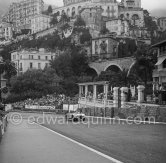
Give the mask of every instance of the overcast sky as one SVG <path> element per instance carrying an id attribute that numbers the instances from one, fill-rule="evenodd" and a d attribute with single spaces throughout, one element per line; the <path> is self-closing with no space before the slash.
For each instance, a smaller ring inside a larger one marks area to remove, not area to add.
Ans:
<path id="1" fill-rule="evenodd" d="M 142 0 L 142 7 L 145 9 L 151 10 L 156 9 L 166 9 L 166 0 Z M 62 6 L 63 4 L 63 0 L 44 0 L 44 2 L 50 4 L 58 6 Z"/>

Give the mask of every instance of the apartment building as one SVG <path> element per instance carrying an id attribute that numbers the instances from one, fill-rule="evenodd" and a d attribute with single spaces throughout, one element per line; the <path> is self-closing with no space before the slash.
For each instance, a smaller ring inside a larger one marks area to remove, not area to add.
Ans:
<path id="1" fill-rule="evenodd" d="M 166 40 L 165 40 L 163 41 L 162 41 L 152 46 L 153 48 L 157 48 L 158 50 L 158 60 L 156 64 L 156 68 L 153 72 L 153 77 L 154 87 L 157 89 L 158 86 L 161 85 L 166 88 Z"/>
<path id="2" fill-rule="evenodd" d="M 124 20 L 117 18 L 113 19 L 111 19 L 106 21 L 106 27 L 109 31 L 111 33 L 116 33 L 117 36 L 122 36 L 120 35 L 129 36 L 129 24 L 127 20 Z"/>
<path id="3" fill-rule="evenodd" d="M 31 19 L 36 15 L 41 14 L 44 8 L 44 4 L 43 0 L 21 0 L 18 2 L 12 3 L 9 8 L 8 12 L 6 14 L 3 18 L 6 22 L 10 22 L 13 23 L 14 26 L 16 31 L 20 31 L 22 29 L 30 29 L 31 27 Z"/>
<path id="4" fill-rule="evenodd" d="M 50 28 L 50 26 L 51 16 L 46 15 L 42 14 L 39 14 L 35 16 L 31 19 L 31 32 L 32 34 L 35 33 L 42 31 L 46 29 Z"/>
<path id="5" fill-rule="evenodd" d="M 158 25 L 161 31 L 165 31 L 166 29 L 166 17 L 162 17 L 158 19 Z"/>
<path id="6" fill-rule="evenodd" d="M 43 69 L 49 67 L 49 65 L 50 61 L 54 59 L 56 54 L 54 53 L 48 52 L 44 49 L 42 48 L 38 50 L 31 50 L 27 51 L 25 50 L 12 52 L 11 55 L 11 61 L 14 62 L 16 67 L 18 71 L 18 74 L 22 74 L 26 72 L 27 70 L 38 69 Z"/>
<path id="7" fill-rule="evenodd" d="M 0 40 L 8 40 L 12 39 L 13 34 L 12 30 L 13 26 L 11 23 L 2 22 L 1 24 L 0 22 Z"/>

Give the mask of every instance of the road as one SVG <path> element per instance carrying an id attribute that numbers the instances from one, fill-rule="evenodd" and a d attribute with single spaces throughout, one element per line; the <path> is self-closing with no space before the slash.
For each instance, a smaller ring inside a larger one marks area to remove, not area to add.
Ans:
<path id="1" fill-rule="evenodd" d="M 27 119 L 24 117 L 21 124 L 17 125 L 13 125 L 10 121 L 9 123 L 7 131 L 3 137 L 3 138 L 0 144 L 0 163 L 47 163 L 45 162 L 52 163 L 93 163 L 91 162 L 100 163 L 111 163 L 113 162 L 104 157 L 83 147 L 64 138 L 40 126 L 36 124 L 29 124 L 27 123 Z"/>
<path id="2" fill-rule="evenodd" d="M 88 149 L 70 141 L 63 137 L 58 135 L 57 133 L 64 135 L 91 148 L 101 152 L 106 155 L 126 163 L 166 163 L 166 125 L 162 124 L 128 124 L 123 122 L 119 123 L 110 123 L 108 120 L 105 125 L 105 123 L 96 123 L 96 120 L 94 118 L 94 124 L 90 118 L 89 123 L 80 123 L 76 124 L 69 122 L 63 122 L 61 118 L 65 118 L 62 116 L 48 114 L 44 116 L 42 114 L 30 114 L 25 113 L 21 115 L 23 118 L 23 122 L 19 125 L 13 125 L 10 121 L 7 131 L 4 136 L 0 145 L 0 163 L 41 163 L 50 162 L 48 163 L 57 162 L 68 163 L 73 162 L 82 163 L 86 162 L 91 163 L 91 162 L 102 163 L 108 162 L 110 163 L 113 162 L 96 153 L 89 150 Z M 39 123 L 48 128 L 44 128 L 39 125 L 35 124 L 29 125 L 27 123 L 27 117 L 33 120 L 32 115 Z M 43 122 L 43 116 L 45 120 Z"/>

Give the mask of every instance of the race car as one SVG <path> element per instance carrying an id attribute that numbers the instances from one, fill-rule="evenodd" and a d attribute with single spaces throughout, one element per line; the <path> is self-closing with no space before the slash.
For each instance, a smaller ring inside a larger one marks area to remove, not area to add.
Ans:
<path id="1" fill-rule="evenodd" d="M 84 114 L 80 112 L 76 112 L 72 113 L 68 113 L 65 115 L 65 119 L 68 121 L 71 121 L 69 120 L 74 121 L 85 121 L 85 114 Z"/>

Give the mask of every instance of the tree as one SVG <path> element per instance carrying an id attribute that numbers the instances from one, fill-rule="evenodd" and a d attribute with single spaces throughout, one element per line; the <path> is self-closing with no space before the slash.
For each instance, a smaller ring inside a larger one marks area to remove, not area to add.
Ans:
<path id="1" fill-rule="evenodd" d="M 56 73 L 63 79 L 62 84 L 63 90 L 66 95 L 74 96 L 74 95 L 78 93 L 78 85 L 76 84 L 79 80 L 80 82 L 80 77 L 81 77 L 83 72 L 84 74 L 88 68 L 89 68 L 87 59 L 85 54 L 80 47 L 76 46 L 73 46 L 71 47 L 58 57 L 56 58 L 50 63 L 51 67 L 51 68 L 55 69 Z"/>
<path id="2" fill-rule="evenodd" d="M 110 71 L 102 72 L 101 75 L 95 80 L 104 81 L 102 80 L 109 81 L 111 84 L 111 86 L 116 87 L 129 87 L 131 85 L 139 85 L 137 84 L 141 82 L 141 80 L 136 74 L 130 73 L 129 73 L 128 69 L 123 69 L 122 71 L 114 72 L 115 71 Z"/>
<path id="3" fill-rule="evenodd" d="M 70 20 L 70 19 L 65 12 L 63 13 L 62 14 L 59 22 L 63 24 L 61 25 L 63 25 L 69 22 Z"/>
<path id="4" fill-rule="evenodd" d="M 58 19 L 59 13 L 57 12 L 58 13 L 54 13 L 52 18 L 50 22 L 50 25 L 57 25 L 58 21 Z"/>
<path id="5" fill-rule="evenodd" d="M 6 60 L 0 63 L 0 75 L 4 74 L 4 78 L 8 79 L 7 80 L 7 85 L 10 86 L 10 81 L 11 77 L 16 75 L 17 73 L 17 69 L 15 67 L 14 63 L 9 60 Z"/>
<path id="6" fill-rule="evenodd" d="M 144 15 L 145 27 L 147 27 L 147 30 L 150 31 L 151 36 L 152 40 L 152 42 L 154 42 L 156 38 L 155 39 L 154 34 L 158 29 L 156 22 L 154 21 L 153 20 L 148 11 L 146 10 L 144 10 Z"/>
<path id="7" fill-rule="evenodd" d="M 135 54 L 136 62 L 134 66 L 132 67 L 131 72 L 131 73 L 135 74 L 140 77 L 141 81 L 142 79 L 142 84 L 144 84 L 145 88 L 145 96 L 146 98 L 147 91 L 149 86 L 148 83 L 152 83 L 152 79 L 153 69 L 155 68 L 155 64 L 157 61 L 157 53 L 154 53 L 152 49 L 148 46 L 142 45 L 144 46 L 139 47 Z"/>
<path id="8" fill-rule="evenodd" d="M 47 68 L 49 69 L 41 70 L 31 70 L 26 72 L 22 75 L 15 78 L 11 83 L 12 84 L 11 91 L 11 95 L 9 98 L 13 97 L 14 94 L 16 97 L 20 97 L 20 100 L 24 100 L 28 98 L 36 98 L 41 97 L 44 95 L 62 92 L 61 87 L 59 84 L 61 82 L 61 78 L 57 75 L 54 69 L 53 69 Z"/>
<path id="9" fill-rule="evenodd" d="M 57 17 L 54 17 L 54 15 L 50 22 L 50 25 L 56 25 L 58 22 Z"/>
<path id="10" fill-rule="evenodd" d="M 15 68 L 15 64 L 9 60 L 6 60 L 4 63 L 4 67 L 5 71 L 4 78 L 8 79 L 7 80 L 7 85 L 10 86 L 10 81 L 11 77 L 16 75 L 17 73 L 17 69 Z"/>
<path id="11" fill-rule="evenodd" d="M 101 30 L 100 33 L 102 35 L 108 34 L 109 32 L 109 31 L 106 27 L 105 25 Z"/>
<path id="12" fill-rule="evenodd" d="M 53 10 L 52 11 L 52 7 L 53 6 L 49 5 L 47 11 L 49 15 L 52 14 Z"/>
<path id="13" fill-rule="evenodd" d="M 63 53 L 65 54 L 62 54 L 56 58 L 54 60 L 50 62 L 51 68 L 53 68 L 59 76 L 63 78 L 63 79 L 66 78 L 67 78 L 73 75 L 71 64 L 71 57 L 69 53 L 65 52 Z"/>
<path id="14" fill-rule="evenodd" d="M 81 16 L 77 16 L 75 23 L 74 21 L 74 26 L 77 27 L 85 27 L 86 25 L 85 21 L 83 20 Z"/>

